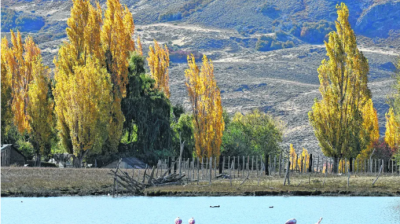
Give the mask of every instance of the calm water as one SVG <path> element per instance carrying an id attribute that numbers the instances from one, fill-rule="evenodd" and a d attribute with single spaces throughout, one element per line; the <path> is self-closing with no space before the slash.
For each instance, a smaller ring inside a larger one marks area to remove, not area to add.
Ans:
<path id="1" fill-rule="evenodd" d="M 105 197 L 65 197 L 43 198 L 1 198 L 1 224 L 12 224 L 27 223 L 31 224 L 62 223 L 114 223 L 163 224 L 174 223 L 175 217 L 180 216 L 185 224 L 190 217 L 194 217 L 197 224 L 267 224 L 282 224 L 290 218 L 296 218 L 299 224 L 314 224 L 323 216 L 322 224 L 363 224 L 367 223 L 376 224 L 400 223 L 400 197 L 394 197 L 130 197 L 115 198 Z M 210 208 L 209 205 L 220 205 L 220 208 Z"/>

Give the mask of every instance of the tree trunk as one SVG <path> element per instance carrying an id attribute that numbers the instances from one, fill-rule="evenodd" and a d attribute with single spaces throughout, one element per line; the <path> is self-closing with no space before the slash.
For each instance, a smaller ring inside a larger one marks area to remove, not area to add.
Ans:
<path id="1" fill-rule="evenodd" d="M 76 166 L 74 161 L 74 166 L 78 167 L 76 168 L 80 168 L 82 167 L 82 163 L 83 159 L 89 151 L 89 149 L 83 152 L 80 152 L 78 155 L 77 162 Z"/>
<path id="2" fill-rule="evenodd" d="M 265 175 L 269 175 L 269 171 L 268 166 L 269 168 L 269 163 L 268 158 L 269 156 L 266 152 L 265 154 Z"/>
<path id="3" fill-rule="evenodd" d="M 168 166 L 167 169 L 168 169 L 168 174 L 171 174 L 171 157 L 168 157 Z M 169 169 L 168 169 L 169 168 Z"/>
<path id="4" fill-rule="evenodd" d="M 223 162 L 223 156 L 220 155 L 219 158 L 219 174 L 222 174 Z"/>
<path id="5" fill-rule="evenodd" d="M 180 150 L 179 165 L 179 175 L 181 178 L 181 167 L 182 155 L 184 147 L 185 141 L 182 142 L 181 139 L 181 133 L 179 133 L 180 146 Z"/>
<path id="6" fill-rule="evenodd" d="M 313 160 L 312 155 L 311 153 L 309 159 L 309 163 L 308 172 L 311 173 L 312 171 L 312 166 Z"/>
<path id="7" fill-rule="evenodd" d="M 40 153 L 37 153 L 36 156 L 35 166 L 37 167 L 41 167 L 41 157 Z"/>
<path id="8" fill-rule="evenodd" d="M 333 166 L 332 173 L 338 173 L 338 157 L 333 157 Z"/>
<path id="9" fill-rule="evenodd" d="M 353 163 L 353 159 L 351 156 L 349 159 L 349 172 L 352 173 L 353 171 L 353 166 L 352 161 Z"/>

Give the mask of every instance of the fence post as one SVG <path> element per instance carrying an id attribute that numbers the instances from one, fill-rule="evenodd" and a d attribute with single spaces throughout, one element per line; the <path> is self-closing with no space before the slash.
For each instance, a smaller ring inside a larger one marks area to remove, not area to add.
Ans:
<path id="1" fill-rule="evenodd" d="M 233 172 L 235 178 L 235 155 L 233 158 Z"/>
<path id="2" fill-rule="evenodd" d="M 228 169 L 231 169 L 231 163 L 230 156 L 228 156 Z"/>
<path id="3" fill-rule="evenodd" d="M 244 177 L 245 163 L 245 156 L 243 156 L 243 162 L 242 167 L 243 165 L 242 170 L 242 177 Z"/>
<path id="4" fill-rule="evenodd" d="M 225 158 L 224 157 L 220 155 L 219 160 L 219 174 L 222 174 L 223 170 L 224 162 L 225 162 Z"/>
<path id="5" fill-rule="evenodd" d="M 240 156 L 238 156 L 238 179 L 240 175 Z"/>
<path id="6" fill-rule="evenodd" d="M 254 166 L 254 156 L 252 156 L 252 163 L 251 170 L 252 172 L 250 173 L 253 173 L 254 168 L 253 170 Z"/>
<path id="7" fill-rule="evenodd" d="M 279 156 L 279 165 L 278 163 L 279 167 L 279 176 L 281 176 L 281 161 L 282 157 L 281 159 L 282 155 L 282 151 Z"/>
<path id="8" fill-rule="evenodd" d="M 214 175 L 216 178 L 217 175 L 217 171 L 216 173 L 217 167 L 217 157 L 214 157 Z"/>
<path id="9" fill-rule="evenodd" d="M 256 156 L 256 177 L 258 177 L 258 156 Z"/>

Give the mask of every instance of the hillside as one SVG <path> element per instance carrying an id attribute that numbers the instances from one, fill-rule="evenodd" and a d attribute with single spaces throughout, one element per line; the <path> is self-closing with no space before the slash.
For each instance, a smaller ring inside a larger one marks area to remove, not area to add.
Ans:
<path id="1" fill-rule="evenodd" d="M 177 0 L 124 0 L 134 16 L 136 27 L 136 35 L 140 35 L 144 45 L 143 49 L 147 49 L 154 39 L 167 44 L 171 52 L 172 63 L 170 73 L 171 97 L 173 104 L 180 103 L 189 107 L 184 79 L 184 71 L 187 67 L 185 57 L 186 53 L 207 54 L 213 59 L 217 81 L 222 93 L 223 105 L 231 113 L 248 111 L 254 108 L 259 108 L 282 118 L 286 123 L 284 143 L 286 149 L 291 142 L 299 152 L 303 146 L 313 153 L 320 153 L 317 141 L 309 124 L 307 114 L 311 107 L 314 99 L 320 97 L 317 69 L 325 54 L 323 42 L 328 32 L 334 30 L 334 21 L 337 17 L 335 7 L 341 1 L 326 0 Z M 394 70 L 394 62 L 400 54 L 400 0 L 344 0 L 350 11 L 350 21 L 357 35 L 359 47 L 368 59 L 370 64 L 369 86 L 372 90 L 374 105 L 378 109 L 381 135 L 384 134 L 384 114 L 389 107 L 385 104 L 386 95 L 390 93 L 391 82 L 390 78 Z M 21 30 L 24 35 L 31 34 L 42 50 L 45 62 L 50 67 L 54 67 L 52 61 L 60 45 L 66 39 L 65 28 L 72 0 L 3 0 L 1 4 L 2 14 L 2 36 L 7 35 L 10 28 Z M 105 1 L 101 0 L 102 7 Z"/>

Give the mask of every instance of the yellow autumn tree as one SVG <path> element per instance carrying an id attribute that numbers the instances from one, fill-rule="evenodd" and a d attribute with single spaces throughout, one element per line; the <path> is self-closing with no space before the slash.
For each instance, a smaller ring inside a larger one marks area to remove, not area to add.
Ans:
<path id="1" fill-rule="evenodd" d="M 137 51 L 139 55 L 143 56 L 142 45 L 141 41 L 140 36 L 138 36 L 137 40 L 137 44 L 136 53 Z"/>
<path id="2" fill-rule="evenodd" d="M 225 125 L 222 115 L 223 111 L 221 101 L 220 91 L 214 77 L 214 68 L 211 60 L 208 60 L 204 54 L 201 69 L 196 65 L 194 56 L 192 55 L 187 57 L 189 68 L 185 70 L 186 84 L 192 110 L 193 116 L 194 132 L 196 153 L 197 157 L 203 157 L 220 156 L 220 148 L 222 141 L 222 136 Z"/>
<path id="3" fill-rule="evenodd" d="M 300 157 L 297 162 L 299 164 L 297 164 L 299 168 L 300 172 L 303 172 L 308 169 L 309 163 L 309 158 L 310 156 L 307 149 L 303 148 L 302 153 L 299 157 Z M 305 160 L 307 161 L 304 161 Z"/>
<path id="4" fill-rule="evenodd" d="M 290 169 L 293 170 L 296 168 L 296 157 L 297 155 L 293 146 L 293 144 L 290 144 L 290 161 L 291 165 Z"/>
<path id="5" fill-rule="evenodd" d="M 357 157 L 358 161 L 365 159 L 369 158 L 369 157 L 373 150 L 373 144 L 377 141 L 379 140 L 379 128 L 377 112 L 373 105 L 372 99 L 369 99 L 366 103 L 362 110 L 363 118 L 363 128 L 369 130 L 369 131 L 365 133 L 366 132 L 362 133 L 362 139 L 363 138 L 369 138 L 369 140 L 370 144 L 364 149 L 363 149 Z M 370 134 L 366 136 L 363 136 L 365 134 Z"/>
<path id="6" fill-rule="evenodd" d="M 368 135 L 370 128 L 366 129 L 362 126 L 363 122 L 363 117 L 362 110 L 367 101 L 371 98 L 371 93 L 367 86 L 369 67 L 367 59 L 364 56 L 357 48 L 356 37 L 348 21 L 349 11 L 346 5 L 343 3 L 337 7 L 338 18 L 336 22 L 336 32 L 329 33 L 329 41 L 325 43 L 328 59 L 324 59 L 318 69 L 320 84 L 320 92 L 322 96 L 322 100 L 316 100 L 309 114 L 309 119 L 324 155 L 333 158 L 333 172 L 338 172 L 338 159 L 343 157 L 351 159 L 357 156 L 361 150 L 365 149 L 370 143 L 368 138 L 361 138 Z"/>
<path id="7" fill-rule="evenodd" d="M 98 2 L 93 6 L 89 0 L 73 0 L 73 6 L 71 9 L 71 15 L 67 22 L 67 31 L 68 41 L 64 42 L 58 53 L 58 57 L 54 59 L 56 84 L 54 92 L 56 105 L 57 125 L 64 148 L 70 153 L 77 153 L 81 147 L 77 147 L 73 141 L 73 135 L 77 135 L 70 130 L 74 130 L 69 119 L 73 119 L 65 114 L 71 102 L 67 100 L 72 100 L 69 96 L 72 88 L 69 84 L 71 79 L 75 79 L 77 67 L 86 67 L 89 60 L 96 61 L 95 65 L 105 69 L 110 76 L 110 80 L 112 84 L 112 104 L 108 112 L 103 111 L 103 116 L 108 118 L 107 128 L 101 128 L 108 134 L 106 140 L 100 139 L 98 144 L 103 143 L 103 150 L 116 151 L 122 134 L 122 129 L 124 118 L 121 109 L 121 99 L 126 96 L 126 89 L 128 69 L 128 57 L 130 52 L 135 50 L 134 42 L 132 37 L 134 32 L 134 24 L 132 16 L 127 7 L 122 6 L 118 0 L 107 0 L 105 13 L 103 19 L 102 10 Z"/>
<path id="8" fill-rule="evenodd" d="M 169 53 L 168 49 L 166 45 L 165 44 L 164 49 L 158 44 L 156 40 L 154 40 L 154 47 L 150 46 L 149 49 L 149 55 L 147 59 L 151 74 L 151 75 L 155 81 L 155 87 L 164 93 L 167 97 L 168 98 L 170 97 L 169 84 L 169 76 L 168 72 L 169 62 Z"/>
<path id="9" fill-rule="evenodd" d="M 12 80 L 10 76 L 12 74 L 7 72 L 7 68 L 6 67 L 7 61 L 6 59 L 8 54 L 9 48 L 9 43 L 6 37 L 4 37 L 1 41 L 1 143 L 4 144 L 5 140 L 5 136 L 9 129 L 11 124 L 12 124 L 11 107 L 11 88 Z"/>
<path id="10" fill-rule="evenodd" d="M 15 33 L 11 30 L 11 38 L 12 44 L 10 47 L 7 39 L 2 38 L 2 53 L 1 57 L 2 71 L 2 85 L 4 84 L 4 91 L 2 86 L 2 97 L 4 96 L 5 104 L 11 107 L 12 114 L 14 118 L 13 123 L 21 134 L 28 133 L 30 137 L 30 141 L 34 147 L 39 162 L 40 160 L 40 153 L 46 154 L 50 152 L 51 135 L 53 130 L 53 102 L 48 98 L 49 86 L 49 71 L 48 67 L 43 65 L 40 49 L 34 42 L 32 37 L 28 36 L 23 44 L 20 32 Z M 5 116 L 8 116 L 8 111 L 5 111 Z"/>
<path id="11" fill-rule="evenodd" d="M 97 153 L 101 151 L 102 146 L 108 135 L 109 118 L 104 115 L 109 113 L 112 102 L 112 87 L 110 75 L 107 73 L 106 69 L 99 66 L 99 61 L 95 58 L 88 57 L 86 65 L 75 67 L 75 75 L 70 78 L 67 84 L 70 88 L 68 96 L 69 107 L 67 107 L 64 114 L 67 118 L 68 125 L 70 127 L 70 133 L 72 144 L 74 148 L 74 152 L 78 157 L 80 162 L 89 151 Z"/>
<path id="12" fill-rule="evenodd" d="M 389 147 L 394 148 L 399 146 L 400 137 L 399 134 L 400 130 L 399 128 L 400 126 L 396 119 L 396 117 L 393 108 L 389 108 L 389 111 L 385 114 L 386 122 L 385 141 L 389 146 Z"/>

